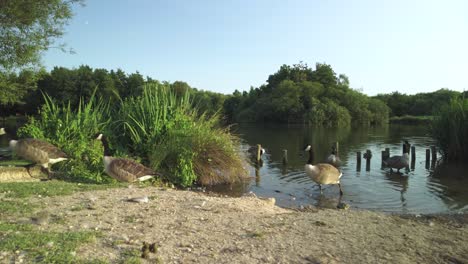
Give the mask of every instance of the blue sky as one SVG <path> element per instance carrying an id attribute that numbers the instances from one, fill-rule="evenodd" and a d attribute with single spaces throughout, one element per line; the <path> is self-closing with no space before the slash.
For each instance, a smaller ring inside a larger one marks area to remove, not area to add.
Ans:
<path id="1" fill-rule="evenodd" d="M 139 72 L 144 75 L 163 81 L 184 81 L 196 88 L 229 94 L 236 90 L 248 90 L 251 86 L 258 87 L 283 64 L 291 65 L 302 61 L 313 67 L 318 62 L 330 64 L 337 74 L 344 73 L 349 77 L 352 88 L 360 90 L 369 95 L 397 91 L 410 94 L 435 91 L 443 87 L 460 91 L 468 90 L 468 1 L 460 0 L 435 1 L 417 0 L 321 0 L 197 0 L 87 0 L 85 7 L 74 7 L 75 15 L 66 28 L 67 34 L 58 42 L 64 42 L 77 53 L 69 54 L 52 49 L 44 54 L 43 62 L 49 71 L 55 66 L 76 67 L 84 63 L 94 68 L 121 69 L 128 73 Z"/>

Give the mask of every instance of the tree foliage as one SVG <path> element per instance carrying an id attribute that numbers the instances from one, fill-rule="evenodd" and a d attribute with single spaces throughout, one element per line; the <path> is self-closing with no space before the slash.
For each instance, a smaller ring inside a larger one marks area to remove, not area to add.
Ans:
<path id="1" fill-rule="evenodd" d="M 389 111 L 385 104 L 376 99 L 372 99 L 361 93 L 350 88 L 348 77 L 343 74 L 337 75 L 329 64 L 316 63 L 315 71 L 301 62 L 292 66 L 284 65 L 275 73 L 269 76 L 266 84 L 256 88 L 251 88 L 249 92 L 240 93 L 236 92 L 225 101 L 224 106 L 225 114 L 234 122 L 267 122 L 300 123 L 329 126 L 347 126 L 352 122 L 368 124 L 375 123 L 383 123 L 387 121 Z"/>
<path id="2" fill-rule="evenodd" d="M 403 116 L 407 115 L 414 116 L 422 116 L 433 115 L 433 113 L 438 112 L 440 108 L 450 103 L 454 99 L 462 96 L 460 92 L 448 90 L 449 89 L 442 89 L 429 93 L 420 93 L 413 95 L 408 95 L 397 92 L 395 92 L 388 94 L 380 94 L 374 97 L 384 102 L 391 110 L 390 115 L 393 116 Z"/>
<path id="3" fill-rule="evenodd" d="M 82 3 L 82 0 L 1 0 L 0 5 L 0 70 L 10 70 L 14 68 L 20 68 L 29 65 L 39 63 L 41 52 L 50 48 L 54 41 L 62 36 L 64 32 L 64 27 L 69 19 L 72 17 L 72 5 L 75 3 Z M 64 45 L 57 46 L 63 49 Z"/>

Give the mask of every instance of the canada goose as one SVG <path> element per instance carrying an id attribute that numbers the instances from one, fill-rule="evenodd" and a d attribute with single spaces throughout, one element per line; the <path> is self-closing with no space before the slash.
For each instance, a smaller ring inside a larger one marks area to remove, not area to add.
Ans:
<path id="1" fill-rule="evenodd" d="M 256 158 L 257 154 L 258 147 L 256 146 L 252 146 L 248 149 L 248 153 L 253 157 Z M 262 147 L 261 146 L 260 152 L 260 156 L 263 156 L 261 155 L 265 154 L 265 149 Z"/>
<path id="2" fill-rule="evenodd" d="M 104 155 L 103 159 L 104 167 L 105 172 L 110 176 L 120 181 L 128 182 L 143 181 L 156 177 L 157 173 L 151 169 L 131 159 L 123 158 L 112 157 L 110 151 L 106 137 L 102 134 L 99 134 L 96 139 L 100 140 L 104 148 Z"/>
<path id="3" fill-rule="evenodd" d="M 405 141 L 405 143 L 403 146 L 403 155 L 401 156 L 396 155 L 391 157 L 382 162 L 388 167 L 390 167 L 390 171 L 393 171 L 393 168 L 397 169 L 398 173 L 400 169 L 405 168 L 409 166 L 409 152 L 408 145 L 409 145 L 408 141 Z"/>
<path id="4" fill-rule="evenodd" d="M 37 139 L 29 138 L 24 138 L 26 139 L 10 140 L 9 145 L 10 149 L 17 155 L 22 158 L 33 162 L 40 165 L 47 174 L 50 179 L 50 171 L 49 164 L 54 164 L 68 159 L 68 156 L 61 150 L 57 147 L 45 141 Z"/>
<path id="5" fill-rule="evenodd" d="M 320 163 L 315 165 L 312 164 L 313 160 L 313 151 L 311 145 L 308 145 L 304 150 L 309 152 L 309 159 L 305 166 L 305 170 L 308 176 L 315 182 L 319 185 L 320 190 L 321 194 L 322 192 L 321 184 L 338 184 L 340 191 L 340 195 L 344 195 L 341 187 L 340 180 L 342 174 L 337 168 L 332 165 L 324 163 Z"/>
<path id="6" fill-rule="evenodd" d="M 332 146 L 332 151 L 331 153 L 327 158 L 326 162 L 336 167 L 339 167 L 341 165 L 341 161 L 338 155 L 338 151 L 335 146 Z"/>

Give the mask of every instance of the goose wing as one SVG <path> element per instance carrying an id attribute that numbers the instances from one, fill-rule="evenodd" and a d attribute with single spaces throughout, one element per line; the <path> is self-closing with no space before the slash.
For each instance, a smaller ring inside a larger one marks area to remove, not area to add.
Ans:
<path id="1" fill-rule="evenodd" d="M 154 175 L 157 173 L 149 168 L 133 160 L 129 159 L 119 158 L 115 158 L 109 165 L 109 174 L 113 177 L 121 181 L 132 182 L 143 176 Z"/>
<path id="2" fill-rule="evenodd" d="M 319 181 L 323 184 L 335 184 L 340 182 L 340 177 L 341 179 L 342 174 L 337 168 L 332 165 L 323 163 L 321 163 L 316 165 L 318 168 L 320 172 L 318 178 L 319 176 Z"/>
<path id="3" fill-rule="evenodd" d="M 395 168 L 402 168 L 408 165 L 408 163 L 404 157 L 402 156 L 393 156 L 384 161 L 384 162 L 387 166 Z"/>
<path id="4" fill-rule="evenodd" d="M 42 152 L 45 154 L 47 154 L 49 159 L 66 158 L 67 158 L 67 155 L 61 150 L 57 147 L 48 142 L 36 139 L 29 138 L 27 139 L 22 139 L 20 142 L 25 145 L 26 145 L 33 150 L 32 151 Z"/>

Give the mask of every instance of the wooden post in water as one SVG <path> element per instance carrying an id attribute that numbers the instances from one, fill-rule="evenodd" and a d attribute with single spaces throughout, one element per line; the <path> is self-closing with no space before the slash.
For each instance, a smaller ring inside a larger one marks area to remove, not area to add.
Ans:
<path id="1" fill-rule="evenodd" d="M 260 163 L 261 157 L 261 150 L 262 148 L 260 144 L 257 144 L 257 155 L 256 159 L 257 163 Z"/>
<path id="2" fill-rule="evenodd" d="M 411 149 L 411 168 L 413 171 L 415 167 L 416 155 L 415 146 L 412 146 Z"/>
<path id="3" fill-rule="evenodd" d="M 367 148 L 365 155 L 364 153 L 364 157 L 366 160 L 366 171 L 370 171 L 370 163 L 372 156 L 372 154 L 370 150 L 368 149 Z"/>
<path id="4" fill-rule="evenodd" d="M 430 159 L 430 149 L 426 149 L 426 153 L 425 168 L 428 169 L 429 169 Z"/>
<path id="5" fill-rule="evenodd" d="M 389 157 L 389 152 L 388 154 L 387 150 L 383 150 L 382 152 L 381 150 L 381 159 L 382 157 L 381 163 L 381 167 L 384 168 L 385 168 L 384 160 L 385 162 Z"/>
<path id="6" fill-rule="evenodd" d="M 288 158 L 287 149 L 283 149 L 283 160 L 282 158 L 283 165 L 286 165 L 288 162 Z"/>
<path id="7" fill-rule="evenodd" d="M 338 156 L 339 150 L 339 144 L 340 143 L 336 142 L 335 141 L 334 146 L 336 152 L 336 156 Z"/>
<path id="8" fill-rule="evenodd" d="M 358 171 L 362 170 L 361 169 L 361 153 L 359 150 L 357 153 L 356 169 Z"/>
<path id="9" fill-rule="evenodd" d="M 255 182 L 257 187 L 261 186 L 260 185 L 260 174 L 259 172 L 260 168 L 257 164 L 257 166 L 255 166 Z"/>
<path id="10" fill-rule="evenodd" d="M 437 160 L 437 155 L 436 148 L 435 146 L 431 146 L 432 158 L 432 163 L 435 163 Z"/>

